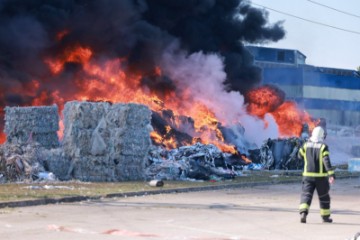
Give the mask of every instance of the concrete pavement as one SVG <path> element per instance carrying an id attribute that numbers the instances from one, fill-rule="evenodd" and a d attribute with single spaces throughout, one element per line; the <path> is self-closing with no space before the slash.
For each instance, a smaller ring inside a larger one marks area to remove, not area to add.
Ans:
<path id="1" fill-rule="evenodd" d="M 79 202 L 16 208 L 8 208 L 0 209 L 0 235 L 2 239 L 22 240 L 27 239 L 47 240 L 60 239 L 165 239 L 202 239 L 206 240 L 233 239 L 255 240 L 259 239 L 306 239 L 317 240 L 324 239 L 342 240 L 351 239 L 356 232 L 360 232 L 360 178 L 338 179 L 331 189 L 332 207 L 334 223 L 330 224 L 322 224 L 319 212 L 319 204 L 316 193 L 311 207 L 307 224 L 301 224 L 299 220 L 298 207 L 301 188 L 301 183 L 258 186 L 242 188 L 182 193 L 153 195 L 138 197 L 116 198 L 110 198 Z"/>

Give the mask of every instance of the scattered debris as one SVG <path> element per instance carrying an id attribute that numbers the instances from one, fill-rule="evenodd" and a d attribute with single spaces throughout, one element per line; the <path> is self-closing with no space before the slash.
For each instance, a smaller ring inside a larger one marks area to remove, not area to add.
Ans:
<path id="1" fill-rule="evenodd" d="M 54 189 L 62 189 L 73 190 L 76 188 L 72 186 L 63 186 L 47 185 L 42 186 L 36 185 L 30 185 L 32 186 L 27 186 L 23 188 L 28 189 L 36 190 L 43 189 L 47 190 Z"/>
<path id="2" fill-rule="evenodd" d="M 195 145 L 189 146 L 184 146 L 176 149 L 168 150 L 161 147 L 152 146 L 154 147 L 150 151 L 148 164 L 146 168 L 146 175 L 151 179 L 174 180 L 185 180 L 189 179 L 210 180 L 211 175 L 213 175 L 224 178 L 231 178 L 235 177 L 235 172 L 229 168 L 226 162 L 227 154 L 223 153 L 215 146 L 210 144 L 206 145 L 197 142 Z"/>
<path id="3" fill-rule="evenodd" d="M 151 180 L 149 183 L 150 186 L 157 187 L 163 187 L 164 186 L 164 182 L 161 180 Z"/>

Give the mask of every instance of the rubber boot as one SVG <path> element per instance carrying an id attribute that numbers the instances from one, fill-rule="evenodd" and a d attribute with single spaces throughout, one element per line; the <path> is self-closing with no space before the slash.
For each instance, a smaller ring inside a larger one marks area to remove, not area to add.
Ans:
<path id="1" fill-rule="evenodd" d="M 332 218 L 329 217 L 331 216 L 323 216 L 322 219 L 323 219 L 323 223 L 332 223 L 333 222 Z"/>
<path id="2" fill-rule="evenodd" d="M 307 213 L 305 212 L 301 212 L 303 213 L 300 213 L 301 218 L 300 216 L 300 222 L 302 223 L 306 223 L 306 221 Z"/>

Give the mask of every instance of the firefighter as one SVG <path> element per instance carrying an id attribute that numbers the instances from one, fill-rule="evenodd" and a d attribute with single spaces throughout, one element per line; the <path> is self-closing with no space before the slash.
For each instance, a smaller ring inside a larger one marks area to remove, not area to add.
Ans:
<path id="1" fill-rule="evenodd" d="M 300 215 L 300 223 L 306 223 L 306 219 L 311 203 L 315 189 L 316 189 L 320 203 L 320 212 L 323 222 L 330 223 L 332 222 L 330 207 L 330 197 L 329 192 L 330 188 L 330 184 L 334 183 L 335 176 L 334 171 L 331 165 L 328 146 L 324 142 L 326 137 L 326 133 L 323 127 L 318 126 L 313 129 L 312 134 L 308 141 L 303 144 L 298 153 L 298 157 L 304 161 L 304 168 L 303 173 L 301 201 L 299 209 Z"/>

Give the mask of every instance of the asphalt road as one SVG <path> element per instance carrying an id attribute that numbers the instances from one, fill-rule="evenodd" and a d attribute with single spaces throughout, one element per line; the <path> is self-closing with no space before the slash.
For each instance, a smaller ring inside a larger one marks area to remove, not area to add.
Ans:
<path id="1" fill-rule="evenodd" d="M 333 219 L 334 223 L 330 224 L 322 223 L 319 212 L 319 203 L 316 194 L 310 210 L 307 224 L 301 224 L 299 220 L 298 208 L 301 184 L 284 184 L 265 186 L 172 194 L 165 194 L 81 202 L 52 205 L 0 209 L 0 235 L 1 239 L 23 240 L 28 239 L 47 240 L 70 239 L 76 240 L 81 239 L 172 239 L 213 240 L 240 239 L 247 240 L 280 239 L 342 240 L 351 239 L 360 229 L 360 178 L 337 180 L 331 190 Z"/>

